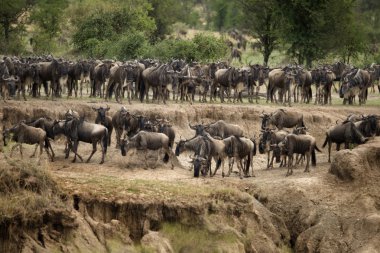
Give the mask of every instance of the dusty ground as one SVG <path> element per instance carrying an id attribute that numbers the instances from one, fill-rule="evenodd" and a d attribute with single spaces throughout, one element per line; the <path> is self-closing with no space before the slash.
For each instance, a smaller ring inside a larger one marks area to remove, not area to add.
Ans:
<path id="1" fill-rule="evenodd" d="M 161 201 L 168 203 L 201 203 L 212 192 L 226 188 L 248 193 L 253 196 L 271 212 L 279 216 L 283 220 L 290 235 L 289 247 L 298 252 L 374 252 L 379 249 L 380 229 L 380 189 L 377 184 L 380 177 L 379 161 L 380 162 L 379 139 L 373 141 L 363 153 L 375 152 L 375 161 L 362 166 L 368 175 L 364 173 L 350 181 L 343 181 L 329 172 L 330 165 L 327 161 L 327 150 L 317 154 L 317 166 L 308 173 L 303 172 L 303 166 L 299 166 L 291 177 L 285 177 L 286 170 L 278 168 L 266 170 L 266 156 L 258 154 L 254 159 L 254 172 L 256 177 L 240 180 L 235 172 L 228 178 L 222 178 L 220 170 L 214 178 L 193 178 L 189 169 L 188 154 L 181 155 L 176 162 L 173 170 L 161 162 L 156 165 L 157 155 L 154 151 L 149 153 L 148 168 L 141 162 L 142 156 L 134 153 L 122 158 L 119 150 L 115 149 L 115 138 L 113 134 L 113 143 L 108 150 L 105 164 L 99 166 L 100 152 L 96 153 L 90 163 L 73 163 L 64 159 L 63 148 L 63 139 L 54 141 L 53 146 L 56 153 L 56 159 L 54 163 L 44 160 L 55 178 L 68 194 L 77 195 L 84 199 L 97 198 L 107 202 L 144 201 L 148 202 Z M 261 111 L 271 112 L 279 107 L 271 105 L 242 105 L 198 104 L 194 105 L 169 103 L 169 105 L 143 104 L 136 102 L 126 106 L 129 110 L 146 115 L 157 115 L 168 118 L 175 127 L 177 141 L 180 137 L 191 138 L 194 134 L 187 124 L 199 122 L 207 123 L 221 119 L 244 127 L 246 136 L 259 136 L 260 116 Z M 46 114 L 53 118 L 60 118 L 68 108 L 76 109 L 90 121 L 94 121 L 95 115 L 89 107 L 103 104 L 97 101 L 81 100 L 68 100 L 50 101 L 32 100 L 27 102 L 10 101 L 6 105 L 2 104 L 4 123 L 8 126 L 26 117 L 34 117 Z M 318 146 L 322 146 L 325 130 L 351 113 L 370 114 L 380 112 L 380 108 L 376 106 L 359 107 L 355 106 L 322 106 L 298 105 L 287 109 L 302 112 L 310 134 L 316 137 Z M 86 158 L 90 153 L 91 145 L 81 143 L 78 152 Z M 120 104 L 110 103 L 111 114 L 120 108 Z M 28 146 L 25 157 L 32 153 Z M 348 154 L 344 154 L 339 158 L 344 160 Z M 5 154 L 9 154 L 9 150 L 5 149 Z"/>

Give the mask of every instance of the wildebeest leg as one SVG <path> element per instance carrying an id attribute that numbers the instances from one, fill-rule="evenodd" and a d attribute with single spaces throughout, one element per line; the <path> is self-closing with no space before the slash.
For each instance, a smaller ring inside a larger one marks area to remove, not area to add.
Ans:
<path id="1" fill-rule="evenodd" d="M 239 159 L 237 162 L 237 166 L 239 170 L 239 175 L 240 179 L 243 179 L 242 173 L 242 169 L 244 171 L 242 163 L 242 159 Z"/>
<path id="2" fill-rule="evenodd" d="M 305 172 L 310 172 L 309 167 L 310 160 L 310 156 L 311 154 L 309 150 L 307 153 L 306 151 L 306 158 L 307 162 L 306 167 L 304 171 Z"/>
<path id="3" fill-rule="evenodd" d="M 31 158 L 35 157 L 36 152 L 39 145 L 39 143 L 37 143 L 36 145 L 35 143 L 35 148 L 34 153 L 29 157 Z"/>
<path id="4" fill-rule="evenodd" d="M 291 175 L 292 173 L 293 175 L 292 165 L 293 161 L 293 157 L 294 156 L 290 155 L 288 157 L 288 169 L 286 175 L 287 176 Z"/>
<path id="5" fill-rule="evenodd" d="M 97 141 L 93 141 L 92 145 L 93 143 L 93 148 L 92 152 L 86 162 L 86 163 L 90 163 L 89 162 L 93 155 L 97 150 Z M 103 158 L 102 160 L 101 164 L 103 162 Z"/>
<path id="6" fill-rule="evenodd" d="M 332 143 L 329 139 L 328 144 L 328 154 L 329 154 L 328 158 L 328 162 L 331 163 L 331 158 L 330 160 L 331 154 L 331 149 Z"/>

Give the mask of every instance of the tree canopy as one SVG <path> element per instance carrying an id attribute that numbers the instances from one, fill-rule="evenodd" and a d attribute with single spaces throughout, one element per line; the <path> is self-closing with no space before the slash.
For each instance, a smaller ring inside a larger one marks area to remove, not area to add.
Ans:
<path id="1" fill-rule="evenodd" d="M 287 61 L 310 66 L 314 63 L 326 59 L 336 59 L 350 62 L 362 59 L 363 64 L 380 59 L 380 3 L 376 0 L 237 0 L 230 1 L 224 0 L 83 0 L 79 1 L 67 0 L 13 0 L 4 2 L 0 11 L 0 52 L 4 54 L 43 53 L 69 54 L 76 56 L 128 59 L 142 57 L 156 57 L 160 58 L 177 57 L 204 61 L 227 57 L 229 50 L 224 43 L 225 33 L 233 29 L 238 29 L 251 39 L 252 44 L 257 43 L 265 65 L 269 64 L 273 52 L 282 52 L 288 56 Z M 207 35 L 180 37 L 180 33 L 186 34 L 188 28 L 195 28 L 204 32 L 218 31 L 221 36 Z M 177 34 L 172 32 L 177 28 Z"/>

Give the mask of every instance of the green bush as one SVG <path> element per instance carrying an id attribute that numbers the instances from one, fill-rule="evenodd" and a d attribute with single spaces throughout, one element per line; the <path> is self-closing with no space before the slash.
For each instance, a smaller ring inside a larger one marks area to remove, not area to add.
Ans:
<path id="1" fill-rule="evenodd" d="M 111 58 L 115 55 L 118 59 L 123 60 L 133 59 L 140 58 L 143 53 L 144 49 L 148 43 L 147 39 L 142 32 L 131 32 L 127 34 L 122 36 L 109 51 L 108 54 Z"/>

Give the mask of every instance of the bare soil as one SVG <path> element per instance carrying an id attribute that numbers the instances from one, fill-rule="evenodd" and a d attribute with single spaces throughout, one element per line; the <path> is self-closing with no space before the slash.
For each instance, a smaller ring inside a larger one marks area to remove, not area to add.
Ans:
<path id="1" fill-rule="evenodd" d="M 192 226 L 199 223 L 206 231 L 225 230 L 227 225 L 238 238 L 236 242 L 217 248 L 226 252 L 376 252 L 380 247 L 380 188 L 378 184 L 380 177 L 380 141 L 378 137 L 367 144 L 351 151 L 333 151 L 333 175 L 330 171 L 332 165 L 327 162 L 327 150 L 317 154 L 317 166 L 312 168 L 310 173 L 303 173 L 304 165 L 298 165 L 291 177 L 285 177 L 286 172 L 283 168 L 266 169 L 266 155 L 257 154 L 254 158 L 254 177 L 241 180 L 235 172 L 229 178 L 223 178 L 220 171 L 213 177 L 194 178 L 189 168 L 188 154 L 179 156 L 174 169 L 158 160 L 157 152 L 149 152 L 147 161 L 143 161 L 144 156 L 137 152 L 128 153 L 124 158 L 115 147 L 115 134 L 108 150 L 105 163 L 100 166 L 100 151 L 95 154 L 90 163 L 72 162 L 63 158 L 63 137 L 52 142 L 57 157 L 53 163 L 47 161 L 46 155 L 43 163 L 49 168 L 54 178 L 67 195 L 73 197 L 71 204 L 82 214 L 75 214 L 89 223 L 101 245 L 105 245 L 104 251 L 114 252 L 122 244 L 140 243 L 158 252 L 168 252 L 172 251 L 197 252 L 190 247 L 178 246 L 165 228 L 167 222 L 177 222 L 183 225 Z M 272 105 L 196 104 L 135 104 L 125 106 L 133 112 L 149 116 L 164 117 L 171 121 L 176 131 L 176 141 L 182 138 L 190 138 L 195 134 L 187 125 L 201 122 L 209 123 L 220 119 L 243 126 L 248 137 L 259 136 L 261 111 L 270 112 L 280 108 Z M 31 100 L 27 102 L 11 101 L 1 104 L 4 125 L 8 126 L 21 120 L 45 116 L 61 119 L 68 108 L 76 110 L 89 121 L 94 121 L 95 113 L 91 110 L 91 106 L 105 105 L 96 100 L 62 100 L 56 101 Z M 297 105 L 286 109 L 301 112 L 311 135 L 316 136 L 318 148 L 322 147 L 326 129 L 342 120 L 350 113 L 367 114 L 379 113 L 379 107 Z M 112 225 L 111 221 L 120 222 L 128 229 L 129 236 L 116 246 L 110 242 L 110 238 L 117 237 Z M 92 144 L 79 143 L 79 153 L 86 158 L 91 153 Z M 109 102 L 111 114 L 117 111 L 121 105 Z M 211 209 L 216 204 L 218 218 L 214 223 Z M 25 159 L 32 153 L 32 147 L 27 147 L 24 155 Z M 147 219 L 139 219 L 140 211 L 146 214 Z M 233 220 L 228 212 L 233 207 L 239 214 L 232 212 Z M 244 230 L 244 222 L 249 228 L 254 235 Z M 4 153 L 9 156 L 9 149 L 4 148 Z M 159 214 L 147 214 L 155 209 Z M 253 200 L 245 200 L 246 195 L 251 196 Z M 125 252 L 139 252 L 129 248 Z M 101 240 L 100 229 L 105 239 Z M 137 218 L 125 218 L 133 215 Z M 113 231 L 111 237 L 107 231 Z M 245 239 L 240 238 L 242 232 Z"/>

